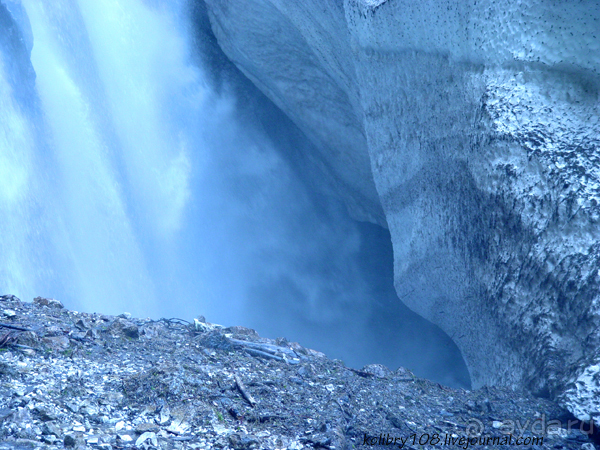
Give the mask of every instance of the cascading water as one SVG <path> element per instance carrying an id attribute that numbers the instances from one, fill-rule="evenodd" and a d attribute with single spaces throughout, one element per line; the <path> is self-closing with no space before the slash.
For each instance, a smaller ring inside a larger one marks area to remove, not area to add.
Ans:
<path id="1" fill-rule="evenodd" d="M 137 316 L 190 318 L 203 313 L 210 321 L 258 327 L 261 333 L 279 333 L 334 353 L 341 340 L 353 343 L 340 353 L 350 363 L 369 362 L 368 334 L 381 325 L 372 315 L 383 311 L 373 306 L 373 294 L 360 259 L 366 249 L 358 227 L 334 201 L 319 202 L 261 127 L 249 127 L 236 112 L 238 108 L 234 96 L 214 92 L 202 68 L 195 62 L 188 2 L 127 0 L 0 0 L 0 23 L 7 30 L 0 39 L 0 293 L 11 293 L 28 300 L 37 295 L 59 298 L 70 308 L 113 314 L 128 311 Z M 432 370 L 433 359 L 446 364 L 436 351 L 422 365 Z M 429 331 L 421 334 L 422 346 L 438 338 Z M 401 342 L 387 344 L 407 351 L 414 345 Z M 444 358 L 456 358 L 456 350 L 451 350 Z M 400 323 L 395 331 L 401 335 L 404 324 Z"/>
<path id="2" fill-rule="evenodd" d="M 96 307 L 112 312 L 127 308 L 138 314 L 154 315 L 158 313 L 156 288 L 153 284 L 152 271 L 159 268 L 149 262 L 147 256 L 151 247 L 162 250 L 160 267 L 167 267 L 169 240 L 175 239 L 189 200 L 191 156 L 188 145 L 200 139 L 195 129 L 207 121 L 196 121 L 195 128 L 186 119 L 196 119 L 205 93 L 197 72 L 185 63 L 185 44 L 167 11 L 152 10 L 139 2 L 54 2 L 24 1 L 23 5 L 30 20 L 34 43 L 31 59 L 36 75 L 36 89 L 42 114 L 32 121 L 9 111 L 10 121 L 3 121 L 7 129 L 15 129 L 10 122 L 19 120 L 18 136 L 6 136 L 10 167 L 6 166 L 21 185 L 10 188 L 21 196 L 12 195 L 13 205 L 38 204 L 42 217 L 38 229 L 28 231 L 44 237 L 50 248 L 31 248 L 38 244 L 21 230 L 30 222 L 31 212 L 20 206 L 20 220 L 11 221 L 11 231 L 2 239 L 4 254 L 15 255 L 5 260 L 8 283 L 3 288 L 29 298 L 35 291 L 77 302 L 85 309 Z M 47 253 L 46 266 L 34 285 L 26 269 L 14 270 L 20 266 L 31 268 L 35 265 L 29 254 Z M 39 154 L 46 153 L 45 162 L 34 166 Z M 31 128 L 44 129 L 35 141 Z M 9 91 L 3 90 L 4 102 L 11 102 Z M 23 189 L 35 184 L 36 195 Z M 5 201 L 12 201 L 9 192 L 3 194 Z M 18 105 L 24 110 L 33 105 Z"/>

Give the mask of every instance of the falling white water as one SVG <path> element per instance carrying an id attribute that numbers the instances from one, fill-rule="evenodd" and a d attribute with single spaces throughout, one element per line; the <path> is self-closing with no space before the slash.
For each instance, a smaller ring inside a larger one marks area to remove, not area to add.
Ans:
<path id="1" fill-rule="evenodd" d="M 198 73 L 187 64 L 185 41 L 177 32 L 168 11 L 153 10 L 136 1 L 43 1 L 23 1 L 30 20 L 34 42 L 31 59 L 36 75 L 36 87 L 41 103 L 43 126 L 48 130 L 44 137 L 52 155 L 52 166 L 39 169 L 53 172 L 46 182 L 57 184 L 45 187 L 45 194 L 38 199 L 44 208 L 45 220 L 41 233 L 47 234 L 52 243 L 53 258 L 49 261 L 56 277 L 63 280 L 62 291 L 53 292 L 58 286 L 49 278 L 40 286 L 27 285 L 31 280 L 23 270 L 17 272 L 14 288 L 27 298 L 33 295 L 32 289 L 39 289 L 38 294 L 63 296 L 87 309 L 100 309 L 111 312 L 127 309 L 138 314 L 153 315 L 157 313 L 156 290 L 144 252 L 150 244 L 161 245 L 179 230 L 189 198 L 190 160 L 188 142 L 196 134 L 189 132 L 189 123 L 179 120 L 185 107 L 193 116 L 201 106 L 202 91 Z M 21 160 L 17 173 L 25 185 L 39 175 Z M 20 232 L 20 247 L 27 248 L 32 242 Z M 16 258 L 21 262 L 32 263 L 26 258 Z"/>
<path id="2" fill-rule="evenodd" d="M 32 225 L 30 218 L 34 217 L 36 208 L 35 199 L 40 187 L 33 176 L 35 155 L 35 144 L 31 125 L 14 100 L 13 89 L 7 80 L 3 55 L 0 54 L 0 219 L 0 250 L 1 254 L 0 265 L 0 278 L 4 290 L 11 292 L 25 292 L 28 283 L 37 280 L 36 256 L 38 253 L 28 245 L 34 242 L 35 231 L 31 229 Z"/>

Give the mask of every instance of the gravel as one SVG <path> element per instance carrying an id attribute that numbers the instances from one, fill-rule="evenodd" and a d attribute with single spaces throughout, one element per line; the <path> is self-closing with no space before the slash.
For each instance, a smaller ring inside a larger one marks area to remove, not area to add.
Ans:
<path id="1" fill-rule="evenodd" d="M 517 448 L 594 450 L 594 436 L 589 434 L 589 424 L 578 421 L 549 400 L 535 398 L 524 392 L 489 387 L 472 391 L 453 389 L 414 376 L 407 368 L 394 370 L 375 364 L 357 370 L 284 338 L 273 340 L 260 337 L 255 331 L 241 326 L 225 328 L 203 319 L 137 319 L 126 313 L 117 316 L 81 313 L 65 309 L 59 301 L 37 297 L 31 304 L 5 294 L 0 301 L 0 449 L 314 449 L 403 448 L 407 449 L 460 448 Z"/>

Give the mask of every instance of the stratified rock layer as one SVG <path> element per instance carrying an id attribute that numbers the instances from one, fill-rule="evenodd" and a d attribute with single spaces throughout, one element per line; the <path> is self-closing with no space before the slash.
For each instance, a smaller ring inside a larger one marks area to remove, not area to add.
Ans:
<path id="1" fill-rule="evenodd" d="M 395 254 L 395 284 L 400 298 L 410 307 L 441 327 L 458 343 L 468 364 L 474 386 L 493 384 L 527 387 L 535 392 L 559 397 L 582 420 L 599 415 L 600 407 L 597 367 L 599 353 L 600 217 L 599 158 L 600 10 L 594 2 L 568 3 L 536 1 L 502 3 L 450 1 L 348 0 L 289 2 L 282 0 L 248 0 L 239 4 L 222 0 L 206 0 L 213 29 L 224 51 L 253 82 L 295 121 L 321 149 L 321 156 L 339 177 L 340 188 L 355 216 L 389 225 Z M 373 181 L 378 192 L 375 200 L 371 187 Z M 377 218 L 381 206 L 386 221 Z"/>

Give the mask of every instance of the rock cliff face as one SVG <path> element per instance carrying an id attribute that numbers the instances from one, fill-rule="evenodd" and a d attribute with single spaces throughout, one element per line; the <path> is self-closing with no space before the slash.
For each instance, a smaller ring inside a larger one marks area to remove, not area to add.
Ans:
<path id="1" fill-rule="evenodd" d="M 354 217 L 388 225 L 393 240 L 396 291 L 409 307 L 443 328 L 461 347 L 475 387 L 487 384 L 518 386 L 558 398 L 581 419 L 600 419 L 600 204 L 600 9 L 593 0 L 572 4 L 534 0 L 496 5 L 492 1 L 310 0 L 295 3 L 282 0 L 206 0 L 214 33 L 228 57 L 318 145 Z"/>

